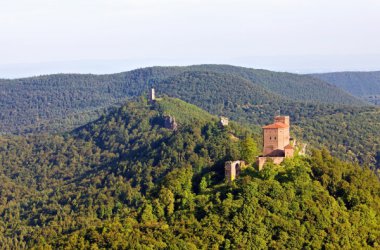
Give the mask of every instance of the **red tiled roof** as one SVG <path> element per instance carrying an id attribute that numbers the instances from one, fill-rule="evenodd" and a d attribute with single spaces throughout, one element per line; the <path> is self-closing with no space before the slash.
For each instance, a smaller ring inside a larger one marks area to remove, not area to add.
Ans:
<path id="1" fill-rule="evenodd" d="M 281 128 L 285 128 L 289 127 L 289 126 L 283 123 L 280 122 L 274 123 L 273 124 L 267 125 L 261 128 L 268 129 L 272 129 Z"/>

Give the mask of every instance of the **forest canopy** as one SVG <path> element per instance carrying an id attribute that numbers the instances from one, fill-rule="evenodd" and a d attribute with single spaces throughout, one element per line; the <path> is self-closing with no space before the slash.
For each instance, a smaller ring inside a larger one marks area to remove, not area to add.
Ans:
<path id="1" fill-rule="evenodd" d="M 137 101 L 124 103 L 120 108 L 114 108 L 95 121 L 64 135 L 41 134 L 28 136 L 2 136 L 0 141 L 0 245 L 6 249 L 42 248 L 47 249 L 93 249 L 102 248 L 125 249 L 198 249 L 202 248 L 213 249 L 288 248 L 307 249 L 335 248 L 344 249 L 378 248 L 380 244 L 380 182 L 371 170 L 339 160 L 331 155 L 327 149 L 312 150 L 310 156 L 299 156 L 287 160 L 279 167 L 269 162 L 260 173 L 252 163 L 235 182 L 229 183 L 224 180 L 224 162 L 243 157 L 250 161 L 252 152 L 242 149 L 259 146 L 260 139 L 251 128 L 233 122 L 227 127 L 220 126 L 217 118 L 194 106 L 177 99 L 165 98 L 151 104 L 143 98 Z M 162 117 L 166 115 L 175 116 L 179 125 L 176 131 L 164 127 Z"/>

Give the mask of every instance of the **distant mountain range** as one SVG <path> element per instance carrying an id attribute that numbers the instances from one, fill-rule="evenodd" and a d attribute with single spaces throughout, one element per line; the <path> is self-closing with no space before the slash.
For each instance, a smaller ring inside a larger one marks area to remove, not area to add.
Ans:
<path id="1" fill-rule="evenodd" d="M 374 71 L 372 72 L 341 72 L 318 74 L 312 74 L 311 76 L 319 79 L 334 85 L 340 88 L 345 90 L 355 96 L 372 103 L 380 106 L 380 71 Z"/>

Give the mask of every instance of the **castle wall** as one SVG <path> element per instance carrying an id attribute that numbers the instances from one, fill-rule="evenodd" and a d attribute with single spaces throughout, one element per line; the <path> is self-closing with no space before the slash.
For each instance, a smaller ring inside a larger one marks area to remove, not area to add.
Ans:
<path id="1" fill-rule="evenodd" d="M 257 164 L 260 171 L 262 170 L 265 163 L 268 159 L 271 159 L 272 160 L 274 164 L 280 164 L 284 161 L 285 157 L 258 157 Z"/>
<path id="2" fill-rule="evenodd" d="M 289 142 L 290 137 L 289 132 L 289 127 L 285 128 L 282 128 L 278 129 L 278 148 L 283 150 L 285 146 L 289 145 L 290 140 Z"/>

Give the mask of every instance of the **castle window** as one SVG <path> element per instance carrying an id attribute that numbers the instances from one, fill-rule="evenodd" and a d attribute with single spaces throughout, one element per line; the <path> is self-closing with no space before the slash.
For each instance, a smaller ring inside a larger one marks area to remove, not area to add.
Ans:
<path id="1" fill-rule="evenodd" d="M 270 141 L 272 138 L 273 137 L 270 137 Z"/>
<path id="2" fill-rule="evenodd" d="M 276 140 L 276 137 L 273 138 Z"/>

